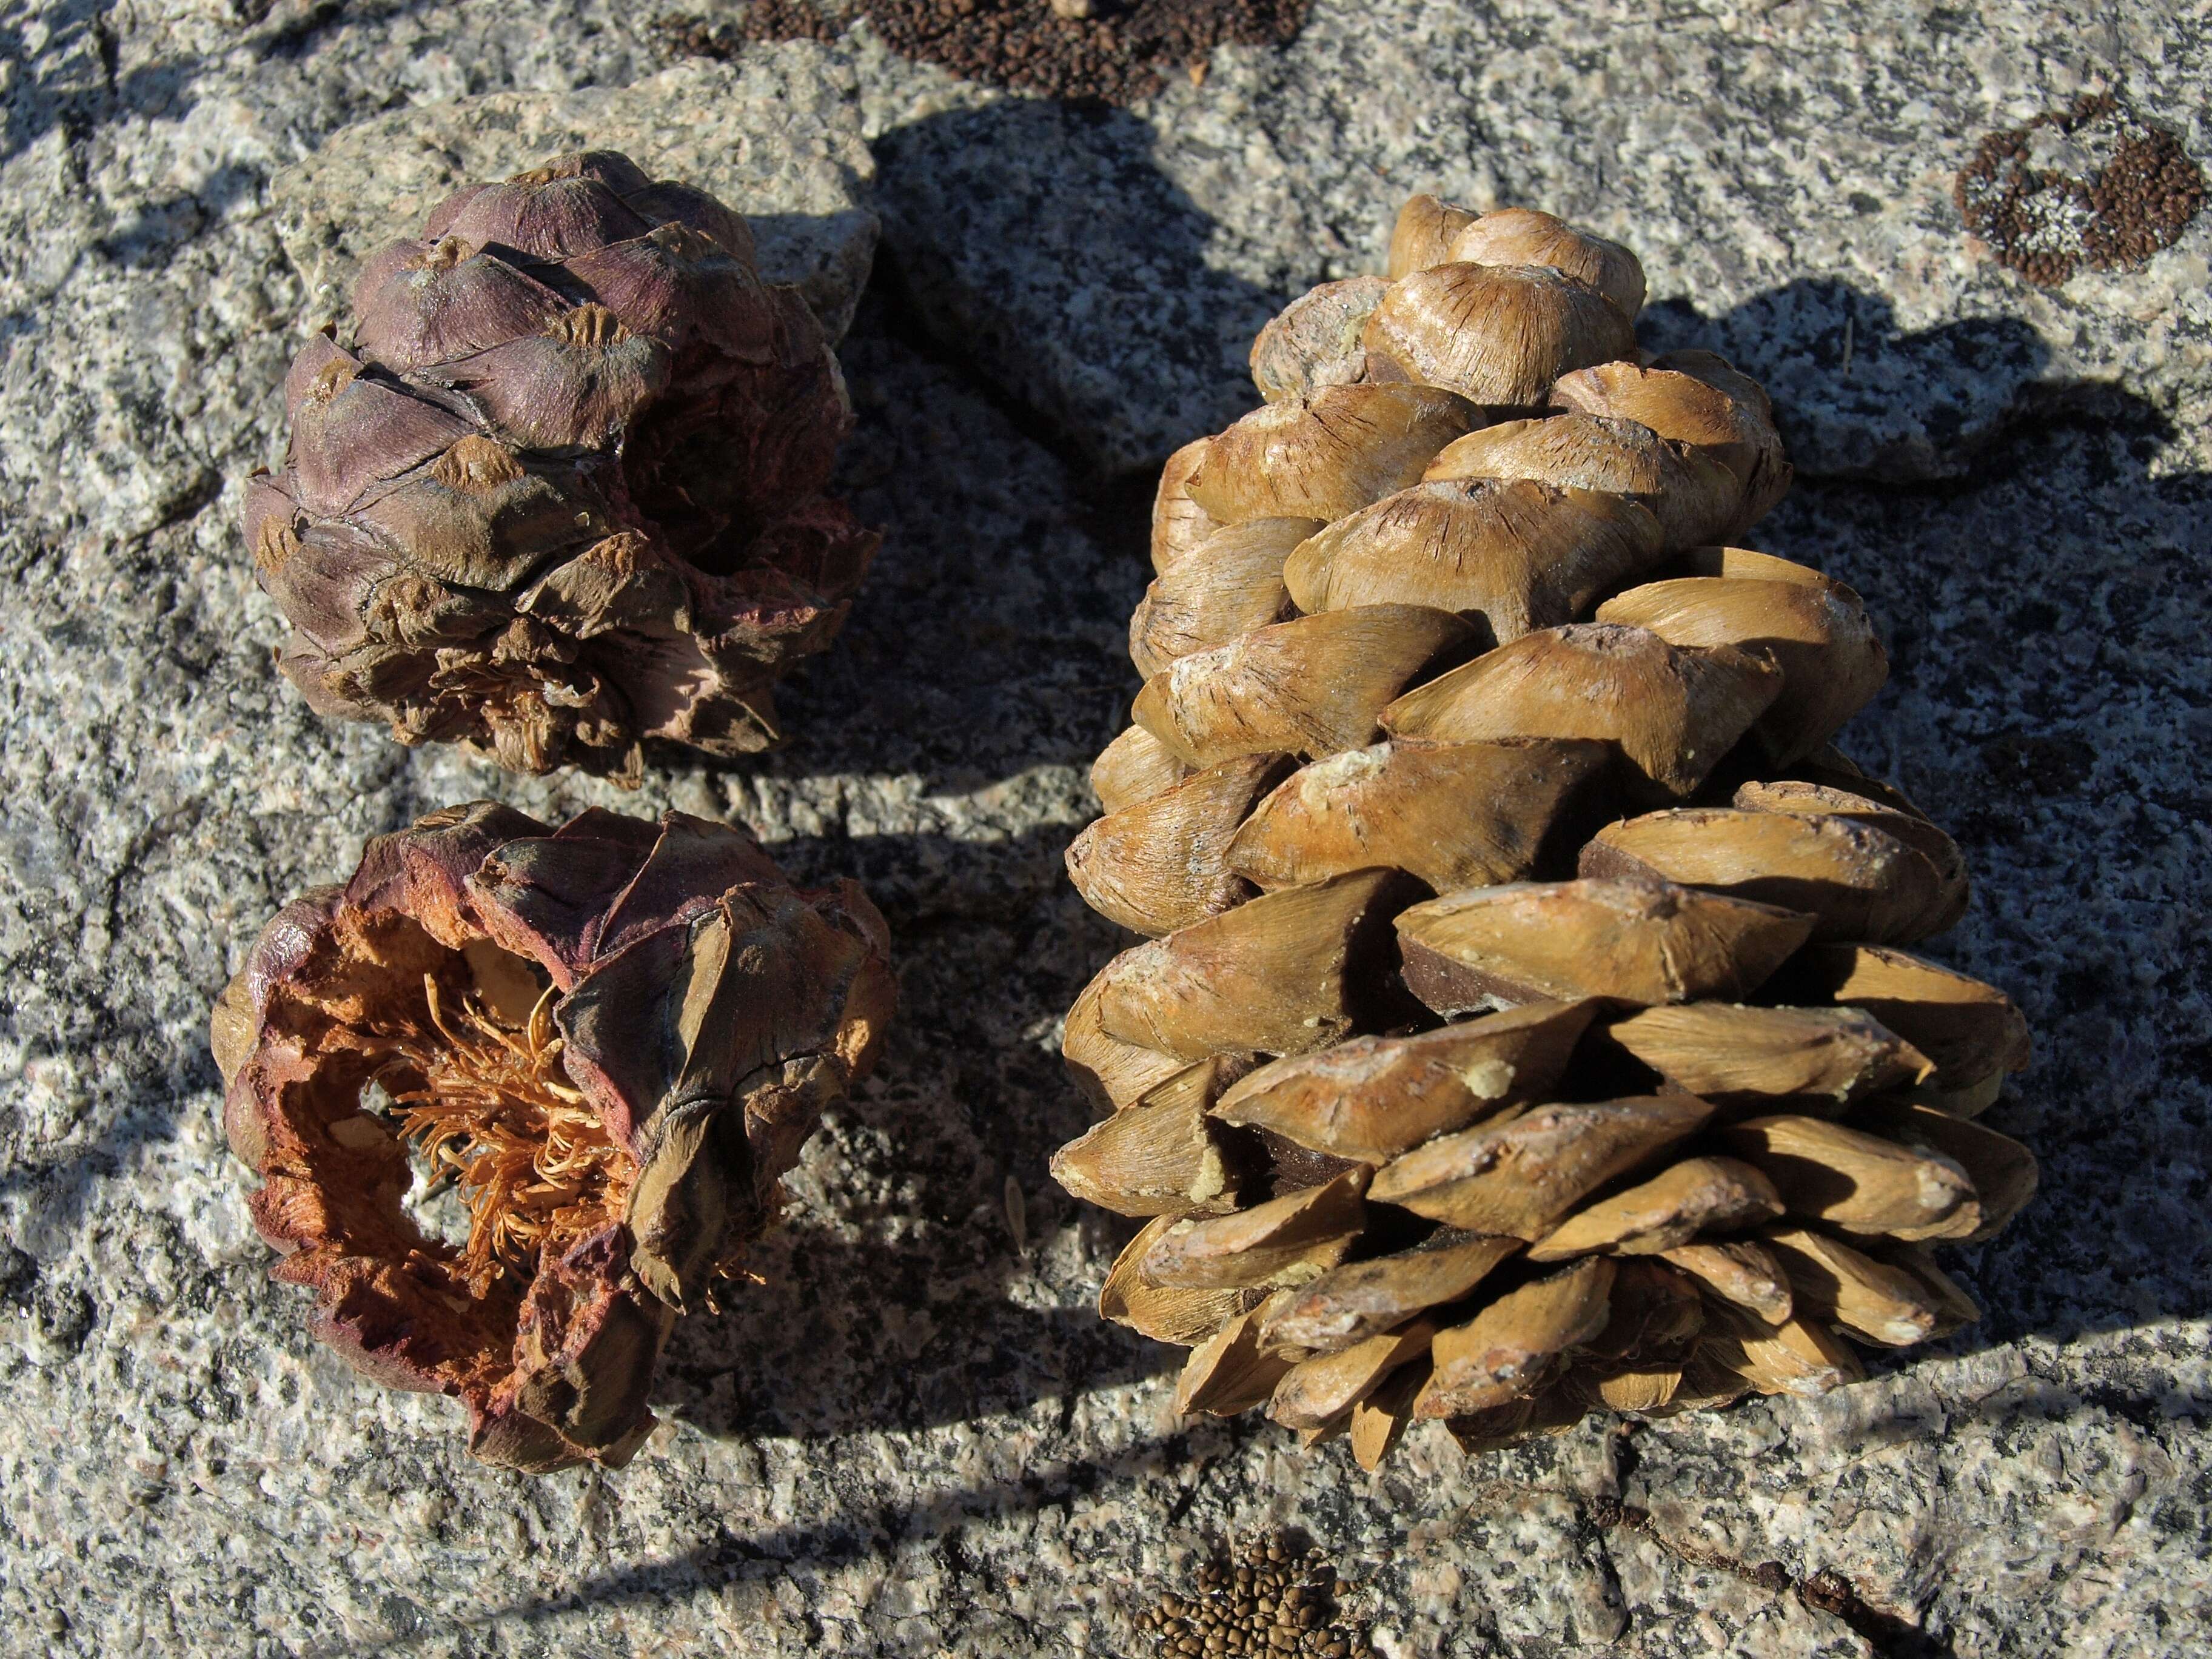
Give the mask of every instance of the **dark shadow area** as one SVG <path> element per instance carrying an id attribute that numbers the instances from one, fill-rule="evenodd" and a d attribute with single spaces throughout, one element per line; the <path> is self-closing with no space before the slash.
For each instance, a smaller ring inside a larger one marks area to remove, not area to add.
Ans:
<path id="1" fill-rule="evenodd" d="M 2202 643 L 2212 632 L 2212 475 L 2171 464 L 2180 435 L 2160 409 L 2118 384 L 2045 378 L 2049 352 L 2026 323 L 2008 317 L 1899 332 L 1887 300 L 1828 279 L 1802 279 L 1709 319 L 1676 302 L 1646 312 L 1638 333 L 1653 349 L 1708 344 L 1763 380 L 1793 456 L 1826 445 L 1847 418 L 1902 434 L 1887 449 L 1853 441 L 1870 467 L 1924 465 L 1931 441 L 1959 458 L 1957 476 L 1920 481 L 1806 477 L 1748 541 L 1843 576 L 1864 594 L 1891 658 L 1891 683 L 1839 740 L 1869 769 L 1901 782 L 1965 850 L 1977 884 L 1972 913 L 1959 930 L 1915 948 L 2004 988 L 2023 1005 L 2036 1034 L 2036 1063 L 1984 1121 L 2027 1143 L 2042 1165 L 2039 1196 L 2002 1237 L 1944 1257 L 1985 1309 L 1984 1322 L 1930 1347 L 1872 1356 L 1877 1371 L 1909 1367 L 1921 1352 L 1974 1353 L 2031 1336 L 2057 1342 L 2212 1314 L 2212 1058 L 2199 987 L 2212 966 L 2201 922 L 2202 824 L 2212 821 L 2212 789 L 2200 761 L 2212 675 Z M 2106 1386 L 2075 1401 L 2130 1418 L 2203 1413 L 2203 1399 L 2172 1397 L 2134 1362 L 2115 1361 Z"/>
<path id="2" fill-rule="evenodd" d="M 1139 682 L 1126 655 L 1127 619 L 1147 580 L 1148 516 L 1159 454 L 1229 422 L 1255 400 L 1241 356 L 1249 336 L 1285 298 L 1203 264 L 1212 221 L 1149 163 L 1152 130 L 1117 109 L 1013 100 L 924 118 L 876 142 L 884 240 L 854 328 L 841 349 L 857 415 L 835 485 L 866 521 L 882 526 L 885 543 L 836 649 L 808 664 L 777 692 L 793 738 L 787 750 L 734 769 L 811 776 L 857 770 L 917 773 L 929 790 L 972 790 L 1042 765 L 1085 768 L 1122 725 Z M 1131 385 L 1146 388 L 1144 439 L 1115 436 Z M 1012 245 L 1035 250 L 1011 286 L 984 254 Z"/>
<path id="3" fill-rule="evenodd" d="M 42 77 L 20 79 L 0 108 L 0 159 L 14 155 L 58 125 L 72 135 L 124 117 L 179 118 L 191 107 L 189 94 L 200 73 L 200 63 L 191 58 L 123 70 L 113 0 L 62 0 L 33 9 L 44 26 L 35 55 L 19 21 L 0 18 L 0 54 L 30 70 L 35 63 L 47 67 Z M 275 0 L 234 0 L 226 9 L 240 43 L 277 74 L 313 49 L 325 32 L 343 25 L 369 26 L 419 9 L 420 0 L 313 0 L 270 22 Z"/>
<path id="4" fill-rule="evenodd" d="M 1093 483 L 1144 473 L 1184 441 L 1224 426 L 1254 404 L 1244 356 L 1259 325 L 1306 285 L 1310 275 L 1293 269 L 1260 284 L 1206 264 L 1217 233 L 1212 217 L 1152 163 L 1156 133 L 1141 119 L 1101 106 L 1009 100 L 924 118 L 887 132 L 874 143 L 885 238 L 878 283 L 921 327 L 923 349 L 988 389 L 988 395 Z M 1648 307 L 1638 322 L 1640 338 L 1653 351 L 1695 345 L 1719 350 L 1764 381 L 1784 410 L 1801 476 L 1965 478 L 2008 426 L 2081 393 L 2045 381 L 2050 352 L 2019 317 L 1975 318 L 1919 330 L 1902 325 L 1888 300 L 1832 277 L 1807 276 L 1708 317 L 1691 300 L 1668 299 Z"/>
<path id="5" fill-rule="evenodd" d="M 775 849 L 796 876 L 854 871 L 878 899 L 897 940 L 902 1006 L 873 1080 L 840 1109 L 820 1177 L 835 1218 L 798 1211 L 748 1255 L 749 1280 L 730 1285 L 723 1315 L 685 1321 L 670 1344 L 656 1401 L 709 1434 L 820 1437 L 972 1420 L 1055 1401 L 1063 1428 L 1085 1391 L 1172 1370 L 1180 1354 L 1097 1318 L 1085 1286 L 1074 1306 L 1032 1306 L 1043 1283 L 1065 1279 L 1037 1256 L 1073 1247 L 1072 1228 L 1091 1251 L 1111 1252 L 1137 1224 L 1076 1204 L 1052 1183 L 1045 1164 L 1054 1149 L 1086 1127 L 1091 1115 L 1038 1036 L 1078 991 L 1089 966 L 1119 946 L 1115 930 L 1083 908 L 1059 873 L 1060 829 L 1000 842 L 967 843 L 932 837 L 784 842 Z M 1008 1182 L 1020 1191 L 1018 1219 L 1010 1210 Z"/>
<path id="6" fill-rule="evenodd" d="M 741 1283 L 726 1290 L 724 1315 L 687 1322 L 673 1339 L 656 1385 L 656 1409 L 717 1437 L 826 1439 L 866 1431 L 907 1431 L 1022 1412 L 1042 1401 L 1054 1403 L 1064 1433 L 1082 1396 L 1095 1389 L 1172 1373 L 1183 1353 L 1100 1320 L 1091 1307 L 1026 1309 L 1006 1298 L 1002 1282 L 1015 1255 L 1003 1214 L 978 1208 L 961 1222 L 999 1259 L 975 1263 L 969 1246 L 932 1238 L 897 1246 L 854 1245 L 790 1227 L 767 1240 L 748 1257 L 765 1284 Z M 1065 1202 L 1037 1218 L 1050 1230 L 1067 1222 Z"/>
<path id="7" fill-rule="evenodd" d="M 159 269 L 180 248 L 222 222 L 225 210 L 235 202 L 257 194 L 269 180 L 267 173 L 258 167 L 228 164 L 216 167 L 189 191 L 142 208 L 130 222 L 89 245 L 95 252 L 111 263 L 135 270 Z"/>
<path id="8" fill-rule="evenodd" d="M 1904 786 L 1960 843 L 1977 881 L 1973 910 L 1959 930 L 1920 949 L 2004 988 L 2022 1004 L 2036 1035 L 2036 1063 L 1984 1121 L 2027 1143 L 2042 1164 L 2041 1191 L 2007 1233 L 1984 1245 L 1948 1253 L 1988 1316 L 1949 1346 L 1969 1352 L 2033 1334 L 2057 1341 L 2212 1313 L 2212 1212 L 2205 1205 L 2212 1127 L 2212 1059 L 2202 991 L 2212 959 L 2201 920 L 2202 830 L 2212 807 L 2203 765 L 2212 603 L 2205 585 L 2212 475 L 2170 465 L 2176 435 L 2156 409 L 2117 387 L 2048 383 L 1963 481 L 1923 486 L 1804 483 L 1753 538 L 1761 547 L 1818 563 L 1861 588 L 1892 654 L 1891 684 L 1843 737 L 1846 749 Z M 2109 1381 L 2115 1395 L 2145 1399 L 2142 1368 L 2115 1359 Z"/>
<path id="9" fill-rule="evenodd" d="M 118 37 L 108 19 L 114 5 L 93 0 L 65 0 L 38 9 L 45 28 L 37 57 L 53 67 L 49 79 L 17 84 L 5 101 L 4 129 L 0 129 L 0 157 L 15 155 L 58 125 L 74 134 L 118 116 L 167 116 L 182 112 L 183 96 L 197 76 L 197 67 L 188 64 L 165 64 L 128 71 L 119 70 Z M 28 70 L 35 59 L 26 32 L 16 21 L 0 21 L 0 53 Z"/>
<path id="10" fill-rule="evenodd" d="M 1766 386 L 1801 477 L 1978 478 L 1978 453 L 2017 419 L 2063 402 L 2065 389 L 2039 383 L 2050 366 L 2050 349 L 2032 327 L 2016 317 L 1976 318 L 1912 331 L 1900 327 L 1888 300 L 1833 278 L 1808 276 L 1759 294 L 1718 315 L 1705 316 L 1686 299 L 1668 299 L 1648 307 L 1637 321 L 1640 342 L 1654 352 L 1694 347 L 1718 351 Z"/>
<path id="11" fill-rule="evenodd" d="M 104 124 L 127 119 L 181 119 L 191 111 L 204 60 L 189 57 L 123 70 L 112 0 L 65 0 L 40 9 L 46 29 L 35 58 L 20 24 L 0 18 L 0 54 L 24 70 L 0 106 L 0 161 L 15 156 L 58 128 L 72 144 Z M 98 258 L 131 270 L 158 270 L 180 248 L 221 228 L 231 206 L 257 194 L 268 184 L 269 172 L 255 164 L 226 162 L 215 167 L 189 189 L 143 206 L 125 222 L 87 246 Z M 332 28 L 374 24 L 419 9 L 420 0 L 392 0 L 368 4 L 317 0 L 270 22 L 273 0 L 238 0 L 228 9 L 241 45 L 273 75 L 296 74 L 293 66 Z M 45 325 L 40 307 L 0 313 L 0 345 Z M 64 284 L 82 265 L 86 249 L 80 249 L 55 286 Z"/>
<path id="12" fill-rule="evenodd" d="M 1069 458 L 1038 441 L 1042 422 L 924 334 L 884 255 L 842 352 L 857 416 L 833 486 L 885 540 L 836 647 L 806 664 L 776 691 L 792 739 L 786 749 L 730 770 L 808 777 L 861 772 L 915 775 L 928 793 L 978 790 L 1042 765 L 1083 769 L 1121 726 L 1139 684 L 1127 658 L 1127 620 L 1149 576 L 1144 553 L 1150 481 L 1140 501 L 1114 495 L 1112 512 Z"/>
<path id="13" fill-rule="evenodd" d="M 1206 264 L 1213 221 L 1151 163 L 1153 129 L 1132 115 L 1101 106 L 1011 100 L 928 117 L 886 132 L 875 144 L 886 256 L 942 356 L 987 381 L 1086 475 L 1103 478 L 1152 465 L 1176 445 L 1227 423 L 1254 401 L 1243 360 L 1251 336 L 1291 294 L 1268 291 Z"/>

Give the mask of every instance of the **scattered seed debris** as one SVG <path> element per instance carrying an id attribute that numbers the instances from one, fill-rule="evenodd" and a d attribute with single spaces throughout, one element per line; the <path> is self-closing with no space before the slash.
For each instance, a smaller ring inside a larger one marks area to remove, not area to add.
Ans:
<path id="1" fill-rule="evenodd" d="M 890 49 L 908 59 L 935 64 L 964 78 L 1047 96 L 1125 105 L 1155 94 L 1176 74 L 1201 83 L 1214 47 L 1226 44 L 1283 46 L 1297 37 L 1310 0 L 752 0 L 739 21 L 714 24 L 696 16 L 664 15 L 654 25 L 665 48 L 674 55 L 731 59 L 749 42 L 797 39 L 829 41 L 863 18 Z"/>
<path id="2" fill-rule="evenodd" d="M 2175 241 L 2204 203 L 2205 176 L 2172 131 L 2136 114 L 2113 92 L 2086 94 L 2063 111 L 2048 112 L 2023 125 L 1985 136 L 1957 179 L 1954 193 L 1966 228 L 1988 244 L 2000 264 L 2047 288 L 2065 283 L 2084 260 L 2099 270 L 2131 268 Z"/>
<path id="3" fill-rule="evenodd" d="M 1287 1534 L 1277 1532 L 1224 1553 L 1200 1570 L 1196 1596 L 1164 1595 L 1157 1606 L 1139 1614 L 1135 1623 L 1157 1641 L 1154 1652 L 1166 1659 L 1213 1659 L 1217 1656 L 1268 1656 L 1286 1659 L 1377 1659 L 1362 1626 L 1345 1615 L 1338 1606 L 1339 1591 L 1348 1589 L 1317 1547 L 1299 1550 Z"/>

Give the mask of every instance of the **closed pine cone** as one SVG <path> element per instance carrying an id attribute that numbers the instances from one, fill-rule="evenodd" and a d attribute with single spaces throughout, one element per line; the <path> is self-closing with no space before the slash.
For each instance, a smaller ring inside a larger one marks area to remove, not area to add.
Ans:
<path id="1" fill-rule="evenodd" d="M 1064 1049 L 1073 1075 L 1109 1115 L 1054 1158 L 1070 1192 L 1147 1223 L 1111 1269 L 1100 1310 L 1152 1337 L 1191 1346 L 1177 1406 L 1225 1414 L 1257 1406 L 1313 1441 L 1346 1431 L 1371 1468 L 1413 1419 L 1440 1419 L 1471 1449 L 1569 1425 L 1595 1408 L 1663 1414 L 1760 1392 L 1814 1395 L 1862 1374 L 1852 1343 L 1903 1346 L 1979 1316 L 1928 1247 L 1990 1237 L 2033 1194 L 2036 1165 L 2023 1147 L 1973 1121 L 2029 1056 L 2025 1022 L 2002 994 L 1902 949 L 1954 923 L 1967 901 L 1959 849 L 1896 790 L 1863 776 L 1830 742 L 1887 672 L 1857 593 L 1808 568 L 1731 545 L 1785 492 L 1790 477 L 1763 392 L 1711 353 L 1648 357 L 1633 343 L 1644 277 L 1627 250 L 1526 210 L 1473 214 L 1416 197 L 1393 234 L 1389 275 L 1322 285 L 1261 333 L 1251 359 L 1266 406 L 1169 460 L 1154 509 L 1154 580 L 1131 627 L 1143 692 L 1091 775 L 1107 811 L 1068 851 L 1074 883 L 1100 912 L 1151 938 L 1109 962 L 1070 1010 Z"/>
<path id="2" fill-rule="evenodd" d="M 850 416 L 835 355 L 797 289 L 760 281 L 746 222 L 711 196 L 603 151 L 566 155 L 503 182 L 461 191 L 431 212 L 421 237 L 390 242 L 365 262 L 344 336 L 313 338 L 292 364 L 285 390 L 290 434 L 285 467 L 248 483 L 245 528 L 261 583 L 293 625 L 279 663 L 320 714 L 383 722 L 402 743 L 459 741 L 528 774 L 571 763 L 635 782 L 645 739 L 672 740 L 723 757 L 769 748 L 783 735 L 771 689 L 794 661 L 826 647 L 842 623 L 879 539 L 823 491 Z"/>

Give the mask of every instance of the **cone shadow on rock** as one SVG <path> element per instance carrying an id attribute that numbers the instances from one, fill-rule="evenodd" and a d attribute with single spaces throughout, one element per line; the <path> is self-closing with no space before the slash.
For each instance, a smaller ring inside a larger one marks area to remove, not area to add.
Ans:
<path id="1" fill-rule="evenodd" d="M 897 939 L 902 1005 L 875 1075 L 837 1113 L 821 1178 L 838 1230 L 800 1208 L 747 1256 L 757 1279 L 729 1285 L 723 1315 L 681 1326 L 665 1357 L 659 1406 L 702 1431 L 719 1436 L 790 1435 L 807 1438 L 977 1420 L 1052 1401 L 1064 1425 L 1088 1392 L 1171 1371 L 1176 1353 L 1097 1318 L 1086 1284 L 1055 1308 L 1035 1305 L 1042 1293 L 1068 1291 L 1064 1259 L 1054 1272 L 1042 1257 L 1069 1249 L 1066 1229 L 1079 1231 L 1086 1259 L 1109 1260 L 1117 1219 L 1082 1209 L 1050 1182 L 1044 1160 L 1089 1120 L 1049 1047 L 1025 1035 L 1047 1028 L 1079 986 L 1085 963 L 1110 949 L 1112 929 L 1085 909 L 1062 879 L 1059 854 L 1068 831 L 1051 825 L 998 842 L 965 842 L 945 837 L 800 838 L 774 849 L 797 881 L 832 868 L 855 873 L 878 902 Z M 1021 1237 L 1007 1209 L 1008 1180 L 1022 1191 Z"/>
<path id="2" fill-rule="evenodd" d="M 587 1608 L 604 1614 L 634 1606 L 678 1603 L 748 1580 L 769 1580 L 794 1569 L 811 1573 L 872 1558 L 896 1557 L 900 1546 L 927 1541 L 942 1553 L 949 1576 L 957 1578 L 969 1569 L 958 1535 L 972 1523 L 997 1516 L 1028 1513 L 1090 1493 L 1147 1485 L 1181 1490 L 1170 1504 L 1187 1503 L 1206 1477 L 1211 1460 L 1192 1465 L 1182 1434 L 1140 1442 L 1108 1457 L 1055 1461 L 1050 1474 L 1012 1480 L 985 1481 L 920 1495 L 914 1502 L 822 1521 L 778 1527 L 742 1536 L 718 1525 L 712 1538 L 678 1554 L 614 1566 L 591 1575 L 564 1592 L 447 1616 L 391 1597 L 388 1635 L 302 1647 L 304 1659 L 340 1659 L 410 1652 L 461 1631 L 491 1631 L 505 1636 Z M 1163 1480 L 1162 1470 L 1189 1471 L 1181 1480 Z M 1304 1541 L 1304 1530 L 1291 1528 L 1288 1534 Z M 1215 1433 L 1235 1438 L 1233 1425 Z M 814 1624 L 811 1632 L 818 1643 L 823 1629 Z"/>
<path id="3" fill-rule="evenodd" d="M 27 67 L 39 58 L 99 67 L 99 91 L 92 92 L 80 81 L 48 88 L 35 82 L 22 94 L 7 100 L 0 122 L 0 161 L 21 153 L 58 125 L 121 112 L 146 116 L 173 116 L 179 99 L 198 76 L 191 64 L 169 63 L 138 66 L 118 75 L 115 61 L 117 45 L 106 15 L 109 8 L 95 0 L 61 0 L 61 3 L 14 13 L 0 25 L 0 56 Z M 36 50 L 21 20 L 36 17 L 41 26 Z"/>
<path id="4" fill-rule="evenodd" d="M 958 1273 L 940 1255 L 902 1243 L 852 1244 L 796 1227 L 767 1240 L 750 1259 L 766 1283 L 740 1283 L 726 1293 L 725 1316 L 684 1327 L 666 1352 L 654 1408 L 709 1435 L 748 1439 L 764 1435 L 815 1440 L 866 1431 L 901 1431 L 1017 1415 L 1048 1401 L 1064 1428 L 1089 1393 L 1172 1372 L 1176 1352 L 1100 1320 L 1088 1303 L 1047 1310 L 1021 1305 L 1006 1294 L 1015 1255 L 996 1215 L 988 1222 L 989 1260 L 960 1259 Z"/>
<path id="5" fill-rule="evenodd" d="M 1015 98 L 931 115 L 885 132 L 874 144 L 886 250 L 940 348 L 988 380 L 1007 401 L 1033 413 L 1079 465 L 1103 477 L 1146 468 L 1189 435 L 1224 426 L 1252 401 L 1243 362 L 1252 335 L 1291 294 L 1268 290 L 1206 263 L 1215 222 L 1152 163 L 1153 128 L 1126 112 L 1105 106 Z"/>
<path id="6" fill-rule="evenodd" d="M 125 117 L 171 121 L 187 115 L 198 100 L 193 94 L 206 59 L 194 55 L 119 69 L 118 32 L 99 0 L 63 0 L 19 15 L 40 15 L 46 32 L 35 54 L 27 46 L 26 31 L 14 20 L 0 21 L 0 57 L 26 65 L 40 56 L 63 66 L 52 82 L 34 79 L 0 106 L 0 161 L 22 153 L 57 125 L 70 131 Z M 185 245 L 224 225 L 230 206 L 263 190 L 269 179 L 265 167 L 226 161 L 186 190 L 138 209 L 130 220 L 92 245 L 106 259 L 138 270 L 159 266 Z M 358 29 L 422 9 L 421 0 L 380 0 L 368 4 L 311 6 L 270 18 L 271 0 L 245 0 L 234 16 L 244 27 L 234 43 L 268 65 L 281 66 L 311 51 L 325 33 L 343 26 Z M 21 313 L 0 317 L 0 342 L 13 333 Z"/>
<path id="7" fill-rule="evenodd" d="M 1126 111 L 1011 98 L 927 116 L 888 131 L 874 143 L 884 237 L 878 272 L 892 272 L 935 347 L 1085 471 L 1103 479 L 1146 472 L 1188 438 L 1222 428 L 1255 403 L 1245 356 L 1258 327 L 1324 272 L 1286 268 L 1277 281 L 1258 283 L 1208 263 L 1217 222 L 1154 164 L 1155 129 Z M 1900 326 L 1889 300 L 1832 276 L 1801 276 L 1711 316 L 1681 295 L 1654 299 L 1637 321 L 1640 343 L 1656 352 L 1691 346 L 1718 350 L 1767 387 L 1800 476 L 1959 477 L 2014 418 L 2071 396 L 2072 386 L 2047 380 L 2051 351 L 2033 327 L 2017 316 L 1974 317 L 1917 331 Z M 1377 230 L 1398 204 L 1376 201 Z"/>
<path id="8" fill-rule="evenodd" d="M 2016 419 L 2070 402 L 2074 387 L 2041 380 L 2051 361 L 2048 346 L 2027 323 L 2007 315 L 1967 319 L 1917 331 L 1899 327 L 1888 299 L 1832 277 L 1807 276 L 1767 289 L 1719 313 L 1706 315 L 1684 297 L 1656 300 L 1638 319 L 1638 341 L 1655 353 L 1695 347 L 1717 351 L 1766 387 L 1799 477 L 1874 477 L 1932 480 L 1978 477 L 1981 453 Z"/>

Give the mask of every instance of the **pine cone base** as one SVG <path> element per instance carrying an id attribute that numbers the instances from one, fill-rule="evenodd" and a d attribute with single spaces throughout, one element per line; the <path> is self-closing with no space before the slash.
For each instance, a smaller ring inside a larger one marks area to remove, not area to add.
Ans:
<path id="1" fill-rule="evenodd" d="M 482 801 L 440 811 L 370 843 L 350 880 L 296 898 L 270 922 L 213 1011 L 210 1042 L 226 1085 L 225 1124 L 233 1152 L 262 1179 L 248 1203 L 256 1229 L 281 1255 L 272 1275 L 313 1292 L 312 1333 L 374 1382 L 459 1398 L 469 1410 L 471 1452 L 485 1461 L 532 1471 L 627 1461 L 654 1425 L 646 1401 L 660 1349 L 679 1315 L 699 1307 L 778 1213 L 783 1177 L 826 1106 L 870 1070 L 894 997 L 884 922 L 854 884 L 796 890 L 748 834 L 677 813 L 655 824 L 594 809 L 557 830 Z M 450 1185 L 466 1199 L 466 1239 L 440 1237 L 414 1200 Z"/>

